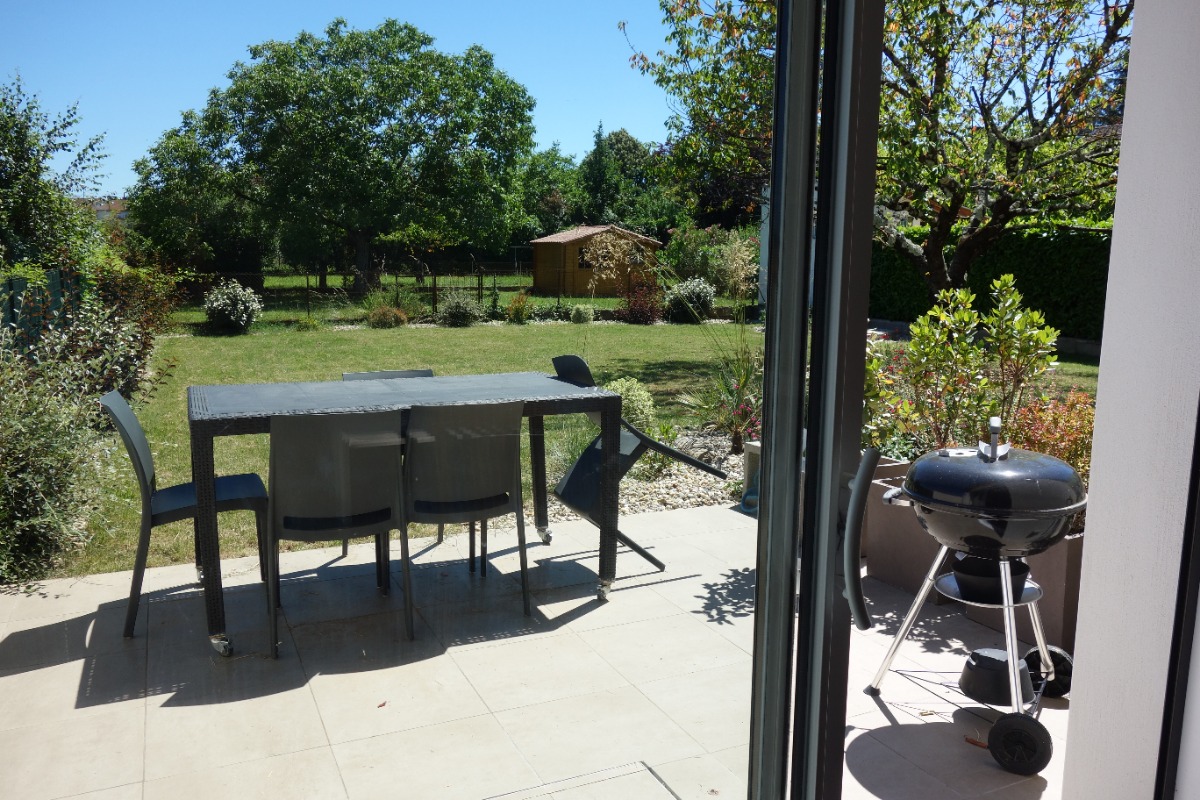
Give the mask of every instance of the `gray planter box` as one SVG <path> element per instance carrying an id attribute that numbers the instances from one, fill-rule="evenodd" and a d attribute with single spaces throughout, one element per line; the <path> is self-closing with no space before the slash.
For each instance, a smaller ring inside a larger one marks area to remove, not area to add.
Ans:
<path id="1" fill-rule="evenodd" d="M 881 501 L 885 492 L 902 484 L 910 464 L 882 458 L 870 488 L 864 525 L 864 549 L 867 576 L 915 595 L 918 591 L 940 548 L 938 542 L 924 530 L 911 507 L 886 505 Z M 938 604 L 949 601 L 933 590 L 928 601 Z"/>

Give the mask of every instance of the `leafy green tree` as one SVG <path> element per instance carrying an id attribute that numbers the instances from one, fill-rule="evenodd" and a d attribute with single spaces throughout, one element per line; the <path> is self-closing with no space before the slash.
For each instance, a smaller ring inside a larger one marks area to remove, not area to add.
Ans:
<path id="1" fill-rule="evenodd" d="M 180 125 L 164 134 L 146 156 L 133 164 L 138 178 L 129 196 L 129 225 L 136 233 L 154 245 L 163 261 L 179 272 L 235 274 L 242 283 L 260 286 L 261 265 L 273 242 L 272 226 L 263 218 L 262 209 L 241 193 L 236 175 L 223 164 L 199 114 L 185 111 Z"/>
<path id="2" fill-rule="evenodd" d="M 18 77 L 9 84 L 0 85 L 0 272 L 21 268 L 36 271 L 58 268 L 79 269 L 93 244 L 95 227 L 88 213 L 72 202 L 70 195 L 93 189 L 101 157 L 101 136 L 80 142 L 77 131 L 79 120 L 76 105 L 53 117 L 43 111 L 37 97 L 28 92 Z M 61 170 L 55 171 L 50 163 L 57 157 L 70 158 Z"/>
<path id="3" fill-rule="evenodd" d="M 1078 215 L 1105 215 L 1111 208 L 1119 143 L 1113 124 L 1111 96 L 1126 62 L 1134 0 L 887 0 L 880 119 L 877 236 L 913 264 L 932 291 L 962 286 L 970 265 L 1012 226 L 1058 224 Z M 632 64 L 668 91 L 676 105 L 668 144 L 675 181 L 696 186 L 697 210 L 751 208 L 769 173 L 776 4 L 770 0 L 660 0 L 673 51 L 633 55 Z"/>
<path id="4" fill-rule="evenodd" d="M 1055 224 L 1083 214 L 1110 213 L 1120 139 L 1114 132 L 1097 129 L 1094 120 L 1110 101 L 1105 80 L 1117 74 L 1126 60 L 1134 0 L 1034 0 L 1001 3 L 990 0 L 889 0 L 884 48 L 876 222 L 877 235 L 916 266 L 932 292 L 963 285 L 971 264 L 1009 229 L 1020 225 Z M 923 234 L 914 237 L 904 226 L 905 221 L 918 223 Z"/>
<path id="5" fill-rule="evenodd" d="M 671 46 L 652 57 L 641 51 L 631 56 L 631 64 L 668 92 L 673 106 L 668 125 L 667 160 L 675 185 L 688 188 L 699 225 L 719 224 L 727 227 L 751 222 L 769 179 L 774 83 L 776 4 L 774 0 L 660 0 Z"/>
<path id="6" fill-rule="evenodd" d="M 315 224 L 338 232 L 353 252 L 361 289 L 378 284 L 378 263 L 372 259 L 372 244 L 385 235 L 414 247 L 462 244 L 491 250 L 508 244 L 517 164 L 532 147 L 531 99 L 524 88 L 494 66 L 491 54 L 476 45 L 455 56 L 434 50 L 432 38 L 413 27 L 391 19 L 368 31 L 350 30 L 343 19 L 335 19 L 320 36 L 305 32 L 290 42 L 272 41 L 250 47 L 250 62 L 237 62 L 228 74 L 229 88 L 213 91 L 202 114 L 198 138 L 222 187 L 228 180 L 229 195 L 252 203 L 276 226 Z"/>
<path id="7" fill-rule="evenodd" d="M 662 155 L 621 128 L 605 135 L 602 124 L 596 130 L 593 149 L 582 159 L 578 172 L 582 198 L 577 221 L 595 224 L 615 224 L 662 239 L 670 229 L 686 218 L 685 210 L 663 178 L 666 171 Z"/>
<path id="8" fill-rule="evenodd" d="M 562 153 L 559 145 L 556 141 L 550 148 L 532 154 L 523 162 L 519 183 L 522 198 L 520 202 L 525 216 L 520 224 L 514 227 L 513 243 L 522 244 L 534 238 L 556 232 L 568 227 L 578 210 L 582 201 L 577 167 L 573 158 Z"/>

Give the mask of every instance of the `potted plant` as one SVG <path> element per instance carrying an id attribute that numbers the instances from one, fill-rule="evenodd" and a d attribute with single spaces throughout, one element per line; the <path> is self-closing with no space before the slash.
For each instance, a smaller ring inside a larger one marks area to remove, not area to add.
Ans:
<path id="1" fill-rule="evenodd" d="M 941 291 L 933 308 L 911 325 L 911 340 L 905 344 L 876 341 L 868 343 L 863 444 L 878 446 L 883 454 L 907 459 L 946 446 L 971 446 L 987 438 L 986 425 L 990 416 L 1000 416 L 1004 425 L 1002 438 L 1020 447 L 1054 455 L 1052 426 L 1033 424 L 1038 412 L 1053 420 L 1063 415 L 1062 410 L 1040 398 L 1029 399 L 1033 382 L 1052 365 L 1058 331 L 1047 325 L 1041 312 L 1024 308 L 1011 274 L 994 280 L 991 289 L 992 309 L 985 315 L 973 308 L 974 295 L 965 289 Z M 935 540 L 921 529 L 912 509 L 882 505 L 882 492 L 900 483 L 908 465 L 888 465 L 873 483 L 864 535 L 868 575 L 915 594 L 939 548 Z M 1074 598 L 1077 594 L 1079 554 L 1082 541 L 1062 545 L 1030 560 L 1032 575 L 1047 593 L 1039 605 L 1050 639 L 1069 648 L 1073 642 Z M 1085 438 L 1070 437 L 1076 452 L 1090 452 L 1090 427 Z M 1084 395 L 1074 401 L 1073 410 L 1089 399 Z M 1078 433 L 1082 423 L 1075 423 L 1071 430 Z"/>

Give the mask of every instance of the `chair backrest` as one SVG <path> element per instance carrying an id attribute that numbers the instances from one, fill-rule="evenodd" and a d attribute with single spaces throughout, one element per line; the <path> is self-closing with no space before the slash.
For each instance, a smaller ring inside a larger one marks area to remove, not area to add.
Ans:
<path id="1" fill-rule="evenodd" d="M 277 538 L 307 541 L 329 541 L 346 537 L 342 534 L 366 535 L 385 532 L 400 527 L 401 434 L 402 418 L 400 411 L 275 417 L 271 421 L 269 491 L 270 523 Z"/>
<path id="2" fill-rule="evenodd" d="M 343 381 L 388 379 L 432 377 L 434 373 L 432 369 L 409 369 L 405 370 L 389 370 L 365 372 L 351 372 L 342 374 Z"/>
<path id="3" fill-rule="evenodd" d="M 552 358 L 557 377 L 578 386 L 589 387 L 595 386 L 596 384 L 589 367 L 584 359 L 576 355 L 562 355 Z"/>
<path id="4" fill-rule="evenodd" d="M 101 397 L 99 402 L 112 420 L 122 439 L 134 468 L 144 504 L 148 504 L 150 497 L 156 489 L 156 477 L 152 453 L 143 429 L 129 404 L 115 389 Z"/>
<path id="5" fill-rule="evenodd" d="M 419 522 L 461 522 L 481 518 L 481 512 L 506 507 L 514 510 L 520 502 L 521 474 L 520 455 L 523 402 L 448 406 L 418 406 L 411 409 L 406 434 L 404 502 L 408 519 Z"/>

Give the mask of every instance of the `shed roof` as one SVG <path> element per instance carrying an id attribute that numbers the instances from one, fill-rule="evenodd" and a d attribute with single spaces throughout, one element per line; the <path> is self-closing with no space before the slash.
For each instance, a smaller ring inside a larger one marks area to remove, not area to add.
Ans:
<path id="1" fill-rule="evenodd" d="M 590 237 L 605 231 L 612 231 L 623 234 L 635 239 L 648 246 L 661 247 L 661 243 L 655 239 L 619 227 L 615 225 L 602 225 L 600 226 L 581 226 L 532 240 L 530 244 L 543 243 L 567 243 Z"/>

